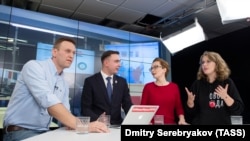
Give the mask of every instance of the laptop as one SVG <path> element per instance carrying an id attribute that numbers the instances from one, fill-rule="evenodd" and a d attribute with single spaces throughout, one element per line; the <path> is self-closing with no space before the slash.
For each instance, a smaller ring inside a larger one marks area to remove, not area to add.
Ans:
<path id="1" fill-rule="evenodd" d="M 151 121 L 159 107 L 158 105 L 132 105 L 129 111 L 125 117 L 122 123 L 122 125 L 149 125 Z"/>

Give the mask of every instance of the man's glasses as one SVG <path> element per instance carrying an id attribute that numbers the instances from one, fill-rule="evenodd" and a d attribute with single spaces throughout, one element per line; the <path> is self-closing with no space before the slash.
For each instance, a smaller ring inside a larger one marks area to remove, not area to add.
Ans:
<path id="1" fill-rule="evenodd" d="M 153 66 L 149 68 L 150 73 L 153 69 L 156 69 L 161 67 L 163 66 L 161 66 L 155 65 L 157 66 Z"/>

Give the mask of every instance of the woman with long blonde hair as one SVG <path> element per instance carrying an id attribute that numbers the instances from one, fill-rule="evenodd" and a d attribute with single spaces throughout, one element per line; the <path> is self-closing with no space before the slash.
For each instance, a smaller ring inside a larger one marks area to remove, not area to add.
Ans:
<path id="1" fill-rule="evenodd" d="M 193 83 L 190 89 L 185 88 L 188 97 L 187 102 L 187 113 L 192 119 L 191 124 L 208 125 L 227 125 L 231 124 L 230 115 L 241 115 L 244 109 L 244 104 L 238 91 L 233 81 L 230 77 L 231 71 L 226 63 L 222 57 L 218 53 L 211 51 L 205 51 L 200 58 L 200 66 L 198 70 L 197 76 L 197 80 Z"/>

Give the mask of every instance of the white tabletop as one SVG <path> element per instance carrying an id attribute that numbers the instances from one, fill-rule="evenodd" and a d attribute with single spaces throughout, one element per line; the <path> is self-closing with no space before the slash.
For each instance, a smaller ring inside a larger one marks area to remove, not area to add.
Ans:
<path id="1" fill-rule="evenodd" d="M 64 128 L 61 128 L 45 133 L 32 137 L 25 140 L 24 141 L 62 141 L 99 141 L 97 140 L 106 141 L 119 141 L 121 140 L 120 133 L 120 129 L 112 128 L 110 128 L 110 132 L 108 133 L 96 133 L 82 134 L 78 134 L 73 130 L 65 130 Z"/>

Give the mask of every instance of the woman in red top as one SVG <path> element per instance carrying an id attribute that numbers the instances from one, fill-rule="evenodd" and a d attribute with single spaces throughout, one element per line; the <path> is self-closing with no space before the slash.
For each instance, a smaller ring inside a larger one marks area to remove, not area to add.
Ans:
<path id="1" fill-rule="evenodd" d="M 164 115 L 164 124 L 176 124 L 183 125 L 187 124 L 185 120 L 183 107 L 182 104 L 179 90 L 178 85 L 172 82 L 167 81 L 167 75 L 169 71 L 170 70 L 169 65 L 166 61 L 160 58 L 155 58 L 153 61 L 152 66 L 150 69 L 150 71 L 153 76 L 156 80 L 153 82 L 146 83 L 143 89 L 141 101 L 141 105 L 159 105 L 159 108 L 155 115 Z M 176 120 L 176 117 L 178 117 L 178 120 Z M 178 123 L 175 122 L 178 121 Z M 153 121 L 152 122 L 154 125 Z"/>

